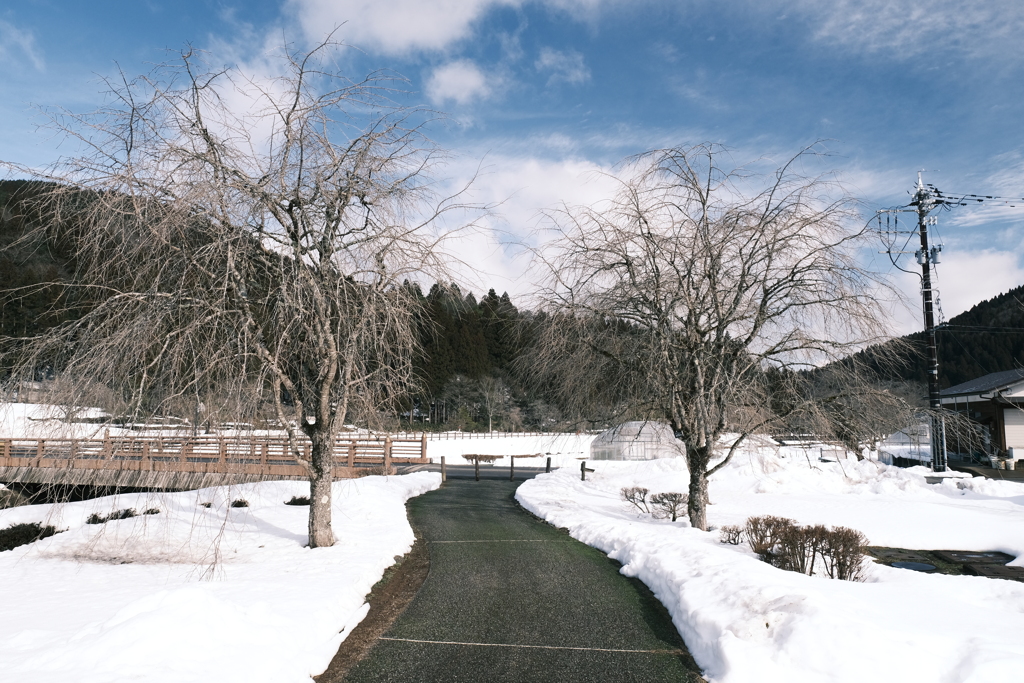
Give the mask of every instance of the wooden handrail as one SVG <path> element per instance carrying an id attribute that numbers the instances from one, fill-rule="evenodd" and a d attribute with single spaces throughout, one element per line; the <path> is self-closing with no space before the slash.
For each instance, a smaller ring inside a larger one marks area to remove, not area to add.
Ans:
<path id="1" fill-rule="evenodd" d="M 275 476 L 306 476 L 308 471 L 290 455 L 289 440 L 285 437 L 173 437 L 165 435 L 158 438 L 108 437 L 100 439 L 0 439 L 0 467 L 39 468 L 65 468 L 103 470 L 129 470 L 259 475 L 269 478 Z M 387 470 L 393 463 L 426 463 L 426 440 L 419 436 L 408 438 L 385 436 L 357 436 L 337 439 L 334 446 L 334 462 L 336 469 L 349 471 L 360 465 L 384 465 Z M 311 442 L 297 444 L 308 459 L 311 449 Z"/>

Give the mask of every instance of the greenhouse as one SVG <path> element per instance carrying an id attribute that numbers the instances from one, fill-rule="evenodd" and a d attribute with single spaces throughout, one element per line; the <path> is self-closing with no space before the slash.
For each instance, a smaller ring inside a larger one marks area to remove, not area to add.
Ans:
<path id="1" fill-rule="evenodd" d="M 668 424 L 652 421 L 630 421 L 607 430 L 596 437 L 591 446 L 591 460 L 613 460 L 636 461 L 675 457 L 681 457 L 686 453 L 683 444 L 675 438 L 672 429 Z"/>

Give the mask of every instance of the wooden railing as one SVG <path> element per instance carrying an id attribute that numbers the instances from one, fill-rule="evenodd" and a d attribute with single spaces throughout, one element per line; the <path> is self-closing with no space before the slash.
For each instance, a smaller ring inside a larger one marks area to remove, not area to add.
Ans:
<path id="1" fill-rule="evenodd" d="M 306 476 L 308 472 L 294 457 L 287 439 L 282 437 L 242 437 L 148 438 L 111 437 L 103 439 L 0 439 L 0 467 L 171 472 L 214 474 L 241 474 L 268 478 Z M 361 436 L 357 438 L 339 438 L 334 445 L 334 462 L 337 478 L 351 476 L 356 467 L 426 463 L 426 438 L 376 437 Z M 299 444 L 305 458 L 309 458 L 311 445 L 308 441 Z"/>

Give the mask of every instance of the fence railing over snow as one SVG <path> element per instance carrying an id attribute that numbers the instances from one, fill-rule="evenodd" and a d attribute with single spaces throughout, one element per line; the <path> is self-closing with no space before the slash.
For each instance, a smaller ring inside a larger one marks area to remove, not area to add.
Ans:
<path id="1" fill-rule="evenodd" d="M 172 437 L 154 438 L 110 437 L 102 439 L 0 439 L 0 467 L 196 473 L 207 474 L 240 474 L 258 477 L 306 477 L 308 471 L 295 459 L 287 437 Z M 335 478 L 354 477 L 357 468 L 363 466 L 426 463 L 427 438 L 380 435 L 337 439 L 334 446 Z M 297 444 L 304 458 L 308 460 L 312 443 L 303 440 Z"/>

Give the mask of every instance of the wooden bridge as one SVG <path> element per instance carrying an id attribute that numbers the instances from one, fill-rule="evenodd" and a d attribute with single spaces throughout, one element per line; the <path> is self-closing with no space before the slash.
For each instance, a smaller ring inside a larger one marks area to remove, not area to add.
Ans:
<path id="1" fill-rule="evenodd" d="M 99 439 L 0 439 L 0 482 L 180 489 L 275 479 L 308 479 L 308 471 L 293 457 L 287 437 L 175 437 L 165 436 L 144 438 L 114 437 Z M 365 472 L 367 467 L 382 467 L 387 471 L 396 466 L 426 463 L 426 436 L 412 438 L 361 435 L 336 439 L 334 450 L 334 479 L 352 478 Z M 309 458 L 311 444 L 307 441 L 298 445 Z"/>

